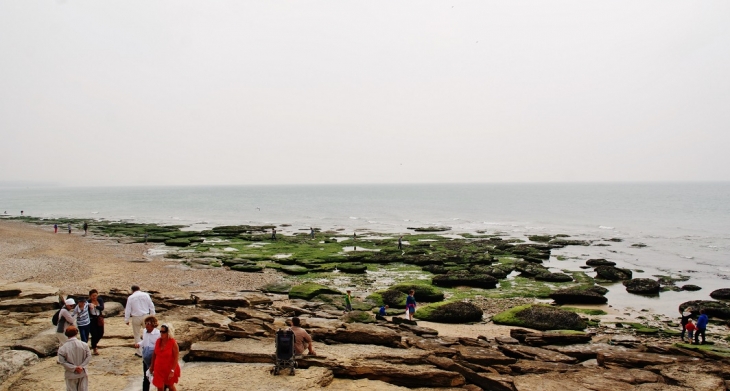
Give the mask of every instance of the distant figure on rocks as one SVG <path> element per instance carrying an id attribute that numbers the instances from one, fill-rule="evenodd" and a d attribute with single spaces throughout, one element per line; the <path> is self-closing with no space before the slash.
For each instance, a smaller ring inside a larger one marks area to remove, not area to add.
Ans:
<path id="1" fill-rule="evenodd" d="M 351 294 L 351 290 L 347 290 L 346 292 L 345 299 L 345 310 L 342 312 L 351 312 L 352 310 L 352 306 L 351 299 L 352 301 Z"/>
<path id="2" fill-rule="evenodd" d="M 72 312 L 76 304 L 73 298 L 67 298 L 64 303 L 66 305 L 59 312 L 58 322 L 56 331 L 56 335 L 59 341 L 59 346 L 61 346 L 67 341 L 68 337 L 64 334 L 67 328 L 74 326 L 76 319 Z M 76 334 L 78 331 L 76 329 Z"/>
<path id="3" fill-rule="evenodd" d="M 91 358 L 90 350 L 87 344 L 77 339 L 76 336 L 78 332 L 77 328 L 73 326 L 69 326 L 65 331 L 65 335 L 68 339 L 58 350 L 57 359 L 58 363 L 64 366 L 65 370 L 66 391 L 88 391 L 88 375 L 86 369 L 90 362 Z"/>
<path id="4" fill-rule="evenodd" d="M 144 235 L 144 240 L 146 246 L 148 243 L 148 234 L 146 231 Z"/>
<path id="5" fill-rule="evenodd" d="M 681 339 L 684 340 L 685 336 L 686 329 L 686 325 L 689 323 L 692 316 L 692 307 L 687 307 L 683 313 L 682 311 L 680 324 L 682 329 L 681 334 Z M 690 335 L 690 343 L 692 338 Z"/>
<path id="6" fill-rule="evenodd" d="M 398 250 L 401 250 L 402 252 L 402 238 L 404 237 L 400 236 L 399 235 L 398 242 Z"/>
<path id="7" fill-rule="evenodd" d="M 72 230 L 71 223 L 68 223 L 67 227 L 68 229 L 68 234 L 71 234 Z"/>
<path id="8" fill-rule="evenodd" d="M 58 225 L 56 224 L 54 224 L 54 233 L 57 234 L 58 229 Z"/>
<path id="9" fill-rule="evenodd" d="M 21 216 L 25 215 L 24 214 L 24 212 L 22 209 L 20 212 Z"/>
<path id="10" fill-rule="evenodd" d="M 139 286 L 133 285 L 131 289 L 133 293 L 128 297 L 125 312 L 125 322 L 128 326 L 131 320 L 135 344 L 138 344 L 141 340 L 141 334 L 144 319 L 149 315 L 155 315 L 155 307 L 148 293 L 141 291 Z M 142 350 L 138 347 L 135 355 L 142 356 Z"/>
<path id="11" fill-rule="evenodd" d="M 314 240 L 315 238 L 315 231 L 313 227 L 310 227 L 310 231 L 311 239 Z"/>
<path id="12" fill-rule="evenodd" d="M 300 327 L 301 325 L 300 319 L 297 317 L 293 317 L 291 330 L 295 334 L 294 349 L 296 355 L 303 355 L 305 350 L 308 349 L 309 355 L 316 356 L 313 346 L 311 337 L 305 330 Z"/>
<path id="13" fill-rule="evenodd" d="M 272 228 L 271 240 L 276 240 L 276 229 L 274 228 Z"/>
<path id="14" fill-rule="evenodd" d="M 415 312 L 417 304 L 415 299 L 414 296 L 415 292 L 414 290 L 410 290 L 408 295 L 406 299 L 406 310 L 407 316 L 409 320 L 413 320 L 413 316 Z"/>
<path id="15" fill-rule="evenodd" d="M 695 344 L 700 344 L 699 338 L 701 334 L 702 340 L 701 345 L 706 343 L 705 337 L 706 329 L 708 322 L 708 317 L 705 313 L 705 309 L 700 309 L 700 315 L 697 320 L 696 327 L 695 339 Z"/>
<path id="16" fill-rule="evenodd" d="M 85 222 L 83 225 L 84 235 L 85 236 L 87 235 L 88 227 L 88 223 Z"/>

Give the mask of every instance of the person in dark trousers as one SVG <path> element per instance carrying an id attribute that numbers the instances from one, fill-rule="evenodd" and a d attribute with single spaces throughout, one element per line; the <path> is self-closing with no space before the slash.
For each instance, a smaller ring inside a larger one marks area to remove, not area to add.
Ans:
<path id="1" fill-rule="evenodd" d="M 708 322 L 708 317 L 705 313 L 705 309 L 700 309 L 700 315 L 697 320 L 696 326 L 695 339 L 695 344 L 700 344 L 699 340 L 700 334 L 702 338 L 701 344 L 705 344 L 705 337 L 706 329 Z"/>
<path id="2" fill-rule="evenodd" d="M 681 319 L 680 324 L 682 329 L 681 332 L 681 339 L 683 340 L 685 339 L 686 327 L 692 317 L 692 308 L 688 306 L 681 314 Z"/>
<path id="3" fill-rule="evenodd" d="M 313 227 L 310 227 L 310 231 L 311 239 L 315 240 L 315 231 Z"/>
<path id="4" fill-rule="evenodd" d="M 58 225 L 56 224 L 54 224 L 54 233 L 57 233 L 58 229 Z"/>
<path id="5" fill-rule="evenodd" d="M 87 235 L 88 227 L 88 223 L 85 222 L 83 225 L 84 235 L 85 236 Z"/>
<path id="6" fill-rule="evenodd" d="M 276 229 L 274 228 L 272 228 L 271 240 L 276 240 Z"/>
<path id="7" fill-rule="evenodd" d="M 104 333 L 104 319 L 103 315 L 104 307 L 104 301 L 99 295 L 96 289 L 89 290 L 89 297 L 88 302 L 90 319 L 91 347 L 94 355 L 99 355 L 98 348 L 98 344 Z"/>
<path id="8" fill-rule="evenodd" d="M 72 230 L 71 223 L 68 223 L 68 227 L 67 225 L 68 230 L 68 234 L 71 234 Z"/>
<path id="9" fill-rule="evenodd" d="M 402 236 L 399 236 L 398 243 L 398 250 L 401 250 L 402 252 Z"/>

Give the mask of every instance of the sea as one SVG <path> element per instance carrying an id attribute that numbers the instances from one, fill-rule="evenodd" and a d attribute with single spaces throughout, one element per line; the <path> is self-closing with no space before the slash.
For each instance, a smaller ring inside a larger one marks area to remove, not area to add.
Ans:
<path id="1" fill-rule="evenodd" d="M 609 304 L 622 308 L 643 309 L 675 317 L 679 303 L 689 300 L 711 300 L 708 293 L 719 288 L 730 288 L 730 182 L 688 183 L 544 183 L 488 184 L 220 186 L 198 187 L 50 187 L 0 188 L 0 210 L 9 215 L 26 215 L 45 218 L 68 217 L 186 225 L 191 229 L 204 229 L 219 225 L 256 224 L 286 225 L 282 230 L 292 232 L 314 227 L 351 233 L 357 231 L 359 236 L 368 231 L 391 234 L 408 233 L 412 227 L 437 226 L 452 227 L 446 234 L 473 233 L 497 234 L 526 240 L 529 235 L 566 234 L 573 238 L 593 241 L 591 246 L 571 246 L 555 250 L 546 265 L 554 270 L 579 270 L 588 258 L 605 258 L 634 271 L 634 277 L 673 276 L 687 279 L 676 285 L 693 284 L 704 288 L 698 292 L 667 291 L 654 298 L 629 294 L 620 283 L 608 285 Z"/>

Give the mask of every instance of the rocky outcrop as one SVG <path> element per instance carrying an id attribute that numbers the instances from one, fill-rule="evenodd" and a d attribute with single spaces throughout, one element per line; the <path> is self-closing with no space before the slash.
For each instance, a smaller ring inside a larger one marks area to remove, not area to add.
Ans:
<path id="1" fill-rule="evenodd" d="M 342 343 L 357 344 L 366 344 L 388 346 L 400 346 L 401 340 L 401 336 L 395 331 L 389 328 L 368 324 L 350 323 L 336 329 L 323 329 L 313 335 L 313 339 L 320 341 L 330 341 Z"/>
<path id="2" fill-rule="evenodd" d="M 11 299 L 0 301 L 0 310 L 4 310 L 14 312 L 42 312 L 61 308 L 59 307 L 59 298 L 56 296 L 48 296 L 50 297 L 38 298 L 33 298 Z"/>
<path id="3" fill-rule="evenodd" d="M 195 292 L 192 296 L 196 304 L 206 307 L 219 308 L 227 307 L 229 308 L 250 307 L 258 305 L 272 305 L 272 299 L 258 292 L 225 292 Z"/>
<path id="4" fill-rule="evenodd" d="M 586 265 L 594 267 L 603 266 L 615 266 L 616 262 L 605 260 L 607 259 L 590 259 L 586 261 Z"/>
<path id="5" fill-rule="evenodd" d="M 698 291 L 702 289 L 702 287 L 696 285 L 690 284 L 686 284 L 681 287 L 681 290 L 686 291 Z"/>
<path id="6" fill-rule="evenodd" d="M 530 346 L 559 345 L 565 345 L 584 344 L 590 342 L 592 338 L 591 334 L 580 332 L 537 332 L 521 329 L 510 329 L 510 336 L 514 338 L 520 342 Z"/>
<path id="7" fill-rule="evenodd" d="M 714 291 L 710 293 L 710 297 L 717 300 L 730 300 L 730 288 L 722 288 Z"/>
<path id="8" fill-rule="evenodd" d="M 456 301 L 458 302 L 452 302 L 432 304 L 426 307 L 421 307 L 415 314 L 416 319 L 444 323 L 464 323 L 477 322 L 482 320 L 483 312 L 480 308 L 473 304 L 468 302 Z"/>
<path id="9" fill-rule="evenodd" d="M 652 279 L 644 278 L 636 278 L 624 282 L 627 292 L 636 294 L 649 295 L 655 295 L 659 293 L 660 289 L 660 285 L 658 281 Z"/>
<path id="10" fill-rule="evenodd" d="M 699 359 L 665 355 L 652 353 L 634 352 L 602 351 L 598 353 L 596 358 L 599 365 L 607 367 L 644 368 L 648 366 L 674 364 L 681 361 L 690 362 L 699 362 Z"/>
<path id="11" fill-rule="evenodd" d="M 342 294 L 342 292 L 323 285 L 312 283 L 303 283 L 292 287 L 289 292 L 289 299 L 298 299 L 309 300 L 320 294 Z"/>
<path id="12" fill-rule="evenodd" d="M 18 341 L 13 345 L 12 349 L 29 351 L 40 357 L 50 357 L 56 355 L 59 345 L 58 339 L 54 333 L 47 333 L 45 334 L 40 334 L 25 340 Z"/>
<path id="13" fill-rule="evenodd" d="M 542 349 L 542 348 L 518 345 L 501 345 L 497 348 L 507 356 L 520 359 L 533 360 L 537 360 L 547 362 L 551 362 L 571 364 L 577 362 L 577 359 L 552 350 Z"/>
<path id="14" fill-rule="evenodd" d="M 0 352 L 0 385 L 9 377 L 21 370 L 38 362 L 38 356 L 33 352 L 25 350 L 5 350 Z"/>
<path id="15" fill-rule="evenodd" d="M 569 282 L 574 280 L 570 275 L 564 273 L 556 272 L 552 273 L 548 273 L 540 274 L 535 276 L 535 280 L 541 281 L 554 282 Z"/>
<path id="16" fill-rule="evenodd" d="M 437 286 L 446 287 L 466 286 L 485 289 L 495 289 L 498 282 L 496 278 L 488 274 L 474 274 L 464 271 L 460 271 L 458 272 L 449 272 L 445 274 L 437 275 L 432 278 L 432 284 Z"/>
<path id="17" fill-rule="evenodd" d="M 585 329 L 586 325 L 585 321 L 575 313 L 557 308 L 541 305 L 526 305 L 513 308 L 496 315 L 491 319 L 495 323 L 521 327 L 525 327 L 538 330 L 581 330 Z"/>
<path id="18" fill-rule="evenodd" d="M 556 304 L 606 304 L 608 299 L 603 295 L 609 291 L 605 288 L 600 286 L 594 286 L 589 288 L 579 287 L 569 288 L 563 289 L 550 293 L 549 297 L 554 300 Z"/>
<path id="19" fill-rule="evenodd" d="M 613 266 L 599 266 L 595 268 L 597 274 L 597 278 L 613 281 L 628 280 L 632 278 L 632 274 L 631 270 L 627 269 L 618 268 Z"/>
<path id="20" fill-rule="evenodd" d="M 726 320 L 730 320 L 730 304 L 720 301 L 709 301 L 698 300 L 694 301 L 690 301 L 680 304 L 679 309 L 680 313 L 690 306 L 693 310 L 693 314 L 695 317 L 699 315 L 699 310 L 705 310 L 705 313 L 710 317 L 714 317 Z"/>

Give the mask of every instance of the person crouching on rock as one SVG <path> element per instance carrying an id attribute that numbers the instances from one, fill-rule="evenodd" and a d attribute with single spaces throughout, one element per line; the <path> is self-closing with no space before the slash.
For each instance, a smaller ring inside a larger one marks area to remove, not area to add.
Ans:
<path id="1" fill-rule="evenodd" d="M 69 326 L 64 333 L 68 340 L 58 350 L 57 359 L 59 364 L 63 365 L 65 370 L 66 391 L 88 391 L 88 377 L 86 369 L 91 359 L 91 352 L 87 344 L 77 339 L 78 329 L 74 326 Z"/>
<path id="2" fill-rule="evenodd" d="M 305 330 L 301 328 L 301 320 L 297 317 L 293 317 L 291 321 L 292 325 L 290 329 L 294 334 L 295 338 L 294 349 L 296 355 L 303 355 L 305 350 L 308 349 L 309 355 L 315 356 L 316 354 L 314 350 L 311 337 Z"/>

